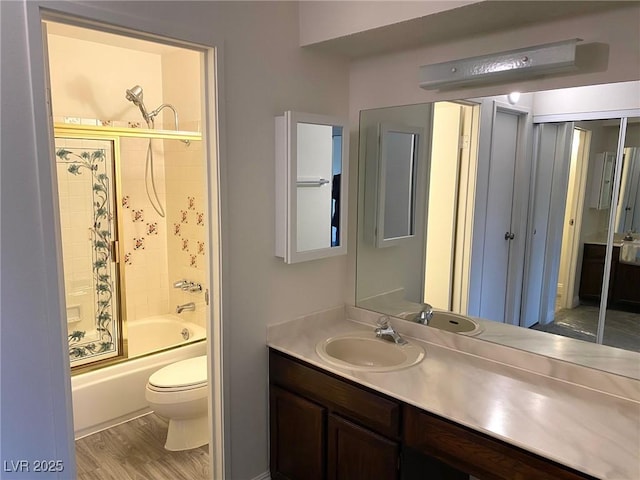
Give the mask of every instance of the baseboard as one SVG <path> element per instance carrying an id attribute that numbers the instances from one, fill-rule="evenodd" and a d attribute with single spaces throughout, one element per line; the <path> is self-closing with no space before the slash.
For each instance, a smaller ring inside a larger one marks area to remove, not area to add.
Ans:
<path id="1" fill-rule="evenodd" d="M 580 305 L 579 296 L 574 296 L 572 302 L 572 307 L 570 308 L 575 308 L 579 306 Z"/>
<path id="2" fill-rule="evenodd" d="M 74 439 L 78 440 L 85 437 L 113 427 L 132 420 L 152 413 L 151 408 L 145 408 L 117 418 L 84 429 L 79 430 L 75 432 Z"/>
<path id="3" fill-rule="evenodd" d="M 265 472 L 252 479 L 253 480 L 270 480 L 270 472 L 268 471 Z"/>

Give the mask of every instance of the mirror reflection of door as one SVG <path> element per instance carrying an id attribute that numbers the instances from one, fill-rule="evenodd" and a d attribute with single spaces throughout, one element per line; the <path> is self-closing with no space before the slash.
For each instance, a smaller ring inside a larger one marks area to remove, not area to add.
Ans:
<path id="1" fill-rule="evenodd" d="M 518 147 L 518 129 L 519 115 L 498 110 L 495 115 L 492 140 L 492 148 L 490 160 L 485 239 L 484 243 L 482 277 L 482 294 L 480 298 L 479 317 L 504 322 L 506 315 L 506 304 L 509 287 L 508 279 L 512 245 L 515 235 L 512 231 L 512 218 L 515 170 Z"/>
<path id="2" fill-rule="evenodd" d="M 566 202 L 551 201 L 548 212 L 563 210 L 562 243 L 560 257 L 556 261 L 549 251 L 545 251 L 546 278 L 558 271 L 557 282 L 542 286 L 540 295 L 548 300 L 540 302 L 541 309 L 536 316 L 527 316 L 525 325 L 536 329 L 593 342 L 597 340 L 599 328 L 603 328 L 605 334 L 603 343 L 633 350 L 639 350 L 638 340 L 640 332 L 637 322 L 640 309 L 640 265 L 620 263 L 624 234 L 625 209 L 634 190 L 638 188 L 633 165 L 626 160 L 634 155 L 631 147 L 625 148 L 618 205 L 612 205 L 616 152 L 620 127 L 620 121 L 594 121 L 575 122 L 570 154 L 557 157 L 557 161 L 568 164 L 568 170 L 565 186 L 557 185 L 561 189 L 566 188 Z M 599 327 L 603 284 L 606 270 L 608 274 L 606 322 Z M 606 264 L 605 257 L 610 221 L 614 226 L 611 264 Z M 538 163 L 544 163 L 544 155 L 539 152 Z M 547 231 L 547 245 L 554 244 Z M 535 286 L 534 282 L 526 293 L 531 294 Z M 626 136 L 628 142 L 633 143 L 633 137 Z M 626 179 L 636 179 L 635 185 Z"/>

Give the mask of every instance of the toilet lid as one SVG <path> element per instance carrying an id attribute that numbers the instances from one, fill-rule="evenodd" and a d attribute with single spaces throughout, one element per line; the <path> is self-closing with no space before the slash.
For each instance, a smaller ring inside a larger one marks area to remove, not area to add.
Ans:
<path id="1" fill-rule="evenodd" d="M 182 360 L 164 367 L 151 375 L 148 382 L 154 387 L 163 388 L 189 387 L 207 383 L 207 357 L 204 355 L 198 357 Z"/>

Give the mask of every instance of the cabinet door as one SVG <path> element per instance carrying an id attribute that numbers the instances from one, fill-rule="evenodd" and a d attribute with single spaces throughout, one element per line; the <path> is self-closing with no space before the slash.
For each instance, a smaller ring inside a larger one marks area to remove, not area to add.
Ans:
<path id="1" fill-rule="evenodd" d="M 273 479 L 300 480 L 323 480 L 325 476 L 325 426 L 326 410 L 321 406 L 274 386 L 270 386 L 270 396 L 271 474 Z"/>
<path id="2" fill-rule="evenodd" d="M 615 275 L 613 297 L 613 303 L 622 308 L 637 312 L 640 312 L 640 266 L 633 265 L 622 263 L 617 263 Z"/>
<path id="3" fill-rule="evenodd" d="M 584 247 L 581 276 L 580 281 L 579 296 L 581 300 L 592 301 L 599 301 L 601 296 L 602 284 L 604 272 L 606 245 L 592 244 L 585 243 Z M 613 290 L 613 280 L 615 277 L 616 259 L 618 254 L 616 250 L 619 247 L 614 247 L 610 276 L 608 302 L 611 303 Z"/>
<path id="4" fill-rule="evenodd" d="M 327 479 L 332 480 L 392 480 L 398 478 L 399 470 L 399 444 L 348 421 L 336 415 L 330 414 L 328 418 L 328 464 Z"/>

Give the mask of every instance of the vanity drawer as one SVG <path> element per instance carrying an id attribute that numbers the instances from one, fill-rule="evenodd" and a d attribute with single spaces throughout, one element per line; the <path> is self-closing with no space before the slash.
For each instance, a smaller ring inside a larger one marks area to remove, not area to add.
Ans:
<path id="1" fill-rule="evenodd" d="M 405 406 L 404 427 L 403 426 L 404 445 L 470 474 L 484 479 L 513 480 L 565 480 L 594 479 L 592 477 L 573 470 L 498 440 L 432 415 L 410 406 Z"/>
<path id="2" fill-rule="evenodd" d="M 330 411 L 338 413 L 367 427 L 376 432 L 391 438 L 398 438 L 400 430 L 400 404 L 393 400 L 355 385 L 346 380 L 318 370 L 311 366 L 303 363 L 270 349 L 269 359 L 270 363 L 270 382 L 326 406 Z"/>

